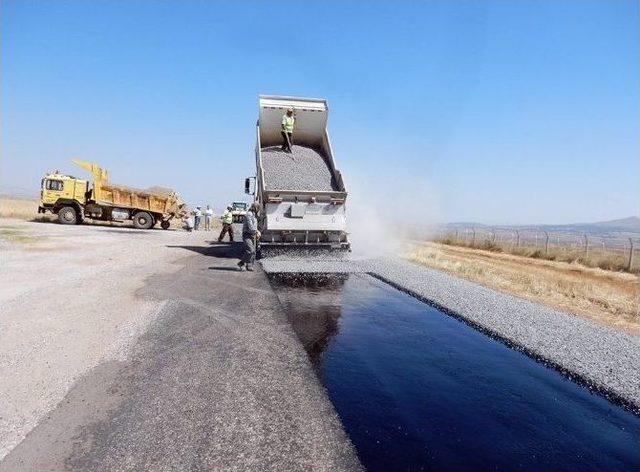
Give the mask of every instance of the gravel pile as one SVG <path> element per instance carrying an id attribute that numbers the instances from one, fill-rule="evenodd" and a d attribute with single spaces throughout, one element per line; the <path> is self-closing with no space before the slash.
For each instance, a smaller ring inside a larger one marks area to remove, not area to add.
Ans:
<path id="1" fill-rule="evenodd" d="M 298 145 L 292 145 L 292 154 L 283 152 L 280 147 L 275 146 L 262 149 L 261 153 L 264 172 L 266 190 L 278 190 L 327 191 L 338 190 L 336 182 L 324 157 L 316 151 L 310 148 Z"/>
<path id="2" fill-rule="evenodd" d="M 341 260 L 331 256 L 324 258 L 317 255 L 308 259 L 294 256 L 288 258 L 283 256 L 261 261 L 265 272 L 345 273 L 366 272 L 416 297 L 445 311 L 493 337 L 503 341 L 512 346 L 601 392 L 640 413 L 640 338 L 513 296 L 501 293 L 445 273 L 396 259 L 356 260 Z"/>

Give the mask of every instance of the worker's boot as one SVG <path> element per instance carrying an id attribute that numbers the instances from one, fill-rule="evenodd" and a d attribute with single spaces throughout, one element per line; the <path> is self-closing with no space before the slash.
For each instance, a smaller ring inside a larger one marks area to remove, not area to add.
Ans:
<path id="1" fill-rule="evenodd" d="M 238 266 L 240 271 L 242 271 L 244 266 L 245 266 L 245 265 L 244 261 L 239 261 L 237 265 Z"/>
<path id="2" fill-rule="evenodd" d="M 246 266 L 246 270 L 249 271 L 254 271 L 253 265 L 251 264 L 247 264 Z"/>

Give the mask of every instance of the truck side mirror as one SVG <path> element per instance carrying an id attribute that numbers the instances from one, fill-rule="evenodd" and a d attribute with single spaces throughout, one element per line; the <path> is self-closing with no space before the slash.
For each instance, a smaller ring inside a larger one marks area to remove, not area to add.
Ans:
<path id="1" fill-rule="evenodd" d="M 248 194 L 255 195 L 255 191 L 252 191 L 251 186 L 251 180 L 254 179 L 255 181 L 255 177 L 250 177 L 245 179 L 245 193 Z"/>

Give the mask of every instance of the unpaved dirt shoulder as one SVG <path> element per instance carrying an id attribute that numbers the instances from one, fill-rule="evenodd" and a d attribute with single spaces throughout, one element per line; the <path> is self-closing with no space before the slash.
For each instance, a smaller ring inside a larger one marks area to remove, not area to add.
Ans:
<path id="1" fill-rule="evenodd" d="M 213 234 L 155 231 L 137 231 L 126 228 L 86 226 L 68 227 L 55 224 L 12 222 L 11 227 L 25 237 L 20 241 L 6 241 L 0 248 L 0 374 L 4 385 L 0 393 L 0 458 L 7 454 L 64 396 L 72 385 L 81 375 L 105 360 L 124 358 L 132 341 L 143 332 L 162 307 L 164 302 L 135 295 L 148 276 L 180 270 L 179 260 L 192 252 L 183 248 L 198 244 Z M 0 228 L 8 223 L 0 220 Z"/>

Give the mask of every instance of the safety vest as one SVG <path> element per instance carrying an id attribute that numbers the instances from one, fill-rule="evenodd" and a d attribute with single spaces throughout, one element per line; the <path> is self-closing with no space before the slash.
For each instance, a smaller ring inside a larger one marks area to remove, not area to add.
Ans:
<path id="1" fill-rule="evenodd" d="M 293 133 L 295 118 L 292 116 L 290 117 L 285 114 L 283 117 L 282 121 L 282 125 L 284 129 L 285 132 L 289 133 Z"/>
<path id="2" fill-rule="evenodd" d="M 228 224 L 232 224 L 233 222 L 233 217 L 232 213 L 228 210 L 225 210 L 225 211 L 222 216 L 222 219 L 223 223 Z"/>

